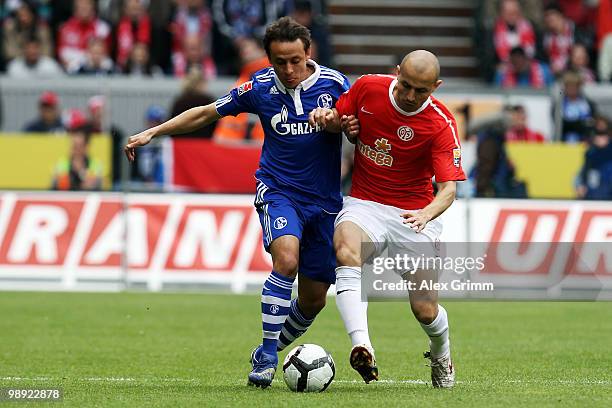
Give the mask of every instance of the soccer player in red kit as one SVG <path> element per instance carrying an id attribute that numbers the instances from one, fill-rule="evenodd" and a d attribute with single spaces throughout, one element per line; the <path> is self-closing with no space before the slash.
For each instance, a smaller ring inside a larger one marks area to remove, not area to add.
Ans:
<path id="1" fill-rule="evenodd" d="M 440 85 L 438 60 L 431 52 L 419 50 L 407 54 L 398 68 L 398 76 L 382 75 L 363 75 L 339 98 L 334 109 L 315 109 L 310 115 L 310 122 L 325 126 L 353 114 L 358 117 L 360 130 L 357 138 L 352 187 L 335 222 L 334 245 L 337 261 L 336 278 L 337 304 L 353 346 L 350 357 L 351 366 L 362 376 L 366 383 L 378 379 L 378 371 L 367 327 L 367 303 L 361 300 L 361 261 L 379 253 L 393 243 L 408 243 L 421 249 L 425 246 L 436 247 L 442 228 L 441 222 L 436 219 L 455 201 L 456 181 L 466 180 L 461 165 L 461 152 L 455 119 L 446 107 L 431 95 Z M 411 309 L 429 338 L 430 350 L 424 355 L 431 360 L 432 384 L 436 387 L 448 388 L 454 385 L 454 369 L 451 361 L 447 312 L 437 301 L 437 290 L 409 291 Z M 406 271 L 420 279 L 431 279 L 433 271 Z M 362 243 L 373 243 L 371 254 L 362 254 Z M 438 186 L 438 193 L 434 198 L 431 180 L 434 175 Z"/>

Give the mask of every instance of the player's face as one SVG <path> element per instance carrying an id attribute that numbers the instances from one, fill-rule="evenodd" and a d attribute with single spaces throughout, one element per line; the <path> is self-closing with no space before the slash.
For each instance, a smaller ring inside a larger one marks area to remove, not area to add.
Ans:
<path id="1" fill-rule="evenodd" d="M 269 60 L 274 69 L 277 76 L 285 87 L 290 88 L 294 88 L 311 74 L 306 64 L 307 61 L 310 57 L 310 50 L 305 52 L 303 42 L 299 39 L 292 42 L 285 42 L 275 41 L 270 44 L 270 51 Z"/>
<path id="2" fill-rule="evenodd" d="M 398 69 L 397 83 L 393 91 L 393 95 L 399 107 L 406 112 L 412 112 L 418 110 L 441 83 L 442 81 L 434 79 L 429 75 L 418 74 L 409 69 Z"/>

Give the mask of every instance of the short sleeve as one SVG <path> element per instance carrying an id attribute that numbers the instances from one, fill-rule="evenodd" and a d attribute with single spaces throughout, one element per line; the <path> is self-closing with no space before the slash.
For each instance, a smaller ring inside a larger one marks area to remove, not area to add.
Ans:
<path id="1" fill-rule="evenodd" d="M 466 178 L 461 165 L 461 148 L 458 137 L 456 123 L 454 120 L 447 122 L 447 126 L 437 135 L 433 138 L 432 154 L 434 175 L 437 182 L 456 181 L 464 181 Z"/>
<path id="2" fill-rule="evenodd" d="M 361 87 L 361 77 L 353 85 L 349 90 L 348 87 L 348 81 L 345 81 L 345 85 L 347 88 L 342 95 L 341 94 L 335 106 L 340 116 L 345 115 L 357 115 L 357 108 L 358 94 Z"/>
<path id="3" fill-rule="evenodd" d="M 340 87 L 341 91 L 341 95 L 342 94 L 349 90 L 350 86 L 350 82 L 346 76 L 342 75 L 342 76 L 344 80 L 343 84 Z"/>
<path id="4" fill-rule="evenodd" d="M 215 107 L 220 116 L 226 116 L 230 115 L 235 116 L 241 113 L 246 112 L 255 113 L 255 92 L 254 88 L 257 84 L 250 80 L 233 89 L 227 94 L 215 101 Z"/>

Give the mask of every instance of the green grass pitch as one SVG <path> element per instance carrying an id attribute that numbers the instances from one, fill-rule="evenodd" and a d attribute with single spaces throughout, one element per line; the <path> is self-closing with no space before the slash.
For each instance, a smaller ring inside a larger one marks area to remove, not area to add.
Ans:
<path id="1" fill-rule="evenodd" d="M 320 344 L 333 354 L 336 364 L 336 379 L 326 392 L 318 394 L 295 394 L 286 389 L 280 371 L 271 389 L 262 390 L 246 386 L 249 353 L 260 340 L 259 297 L 212 294 L 160 294 L 0 293 L 0 387 L 63 387 L 64 403 L 0 403 L 0 406 L 122 406 L 170 407 L 230 406 L 280 407 L 351 406 L 383 407 L 392 406 L 468 407 L 479 406 L 612 406 L 612 303 L 486 302 L 444 302 L 450 316 L 452 348 L 458 383 L 454 390 L 437 390 L 417 380 L 429 382 L 429 371 L 421 354 L 427 347 L 425 336 L 411 314 L 407 303 L 371 303 L 370 308 L 370 327 L 380 369 L 382 382 L 364 385 L 348 365 L 349 342 L 332 298 L 311 329 L 300 341 Z"/>

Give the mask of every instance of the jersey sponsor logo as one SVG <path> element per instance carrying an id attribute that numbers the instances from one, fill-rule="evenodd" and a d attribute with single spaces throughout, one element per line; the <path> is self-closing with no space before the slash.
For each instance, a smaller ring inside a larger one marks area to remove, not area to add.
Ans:
<path id="1" fill-rule="evenodd" d="M 456 148 L 454 149 L 453 150 L 453 154 L 454 166 L 456 167 L 460 167 L 461 157 L 461 150 L 460 148 Z"/>
<path id="2" fill-rule="evenodd" d="M 279 217 L 275 219 L 274 224 L 274 228 L 278 230 L 282 229 L 287 226 L 288 222 L 286 218 L 284 217 Z"/>
<path id="3" fill-rule="evenodd" d="M 385 138 L 381 138 L 375 141 L 375 149 L 365 144 L 358 140 L 358 150 L 360 154 L 372 161 L 376 164 L 380 166 L 386 166 L 391 167 L 393 163 L 393 157 L 388 153 L 392 147 Z"/>
<path id="4" fill-rule="evenodd" d="M 275 115 L 271 119 L 271 126 L 278 134 L 282 135 L 286 135 L 290 133 L 293 135 L 299 135 L 308 134 L 321 131 L 319 124 L 314 127 L 307 122 L 287 123 L 288 119 L 288 111 L 287 106 L 283 105 L 281 112 Z"/>
<path id="5" fill-rule="evenodd" d="M 381 151 L 379 152 L 387 153 L 391 150 L 391 146 L 386 138 L 381 138 L 377 140 L 376 139 L 375 144 L 376 150 Z"/>
<path id="6" fill-rule="evenodd" d="M 269 91 L 269 94 L 277 95 L 279 93 L 275 85 L 271 87 Z"/>
<path id="7" fill-rule="evenodd" d="M 403 141 L 408 141 L 412 140 L 414 136 L 414 132 L 413 129 L 408 126 L 402 126 L 398 128 L 397 133 L 398 137 Z"/>
<path id="8" fill-rule="evenodd" d="M 323 108 L 331 108 L 333 103 L 333 101 L 332 96 L 327 93 L 323 93 L 325 94 L 322 94 L 318 97 L 317 102 L 318 107 Z"/>
<path id="9" fill-rule="evenodd" d="M 247 92 L 251 90 L 253 85 L 252 81 L 248 81 L 244 83 L 238 88 L 238 96 L 240 96 Z"/>

